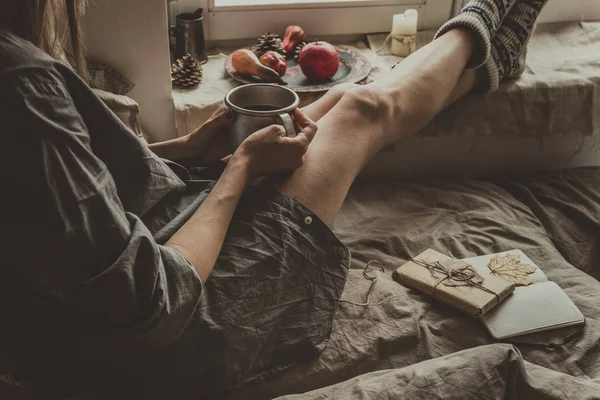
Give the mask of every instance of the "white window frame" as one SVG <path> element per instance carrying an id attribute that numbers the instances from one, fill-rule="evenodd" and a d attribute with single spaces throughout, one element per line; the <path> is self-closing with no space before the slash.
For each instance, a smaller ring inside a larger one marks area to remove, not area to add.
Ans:
<path id="1" fill-rule="evenodd" d="M 203 8 L 205 17 L 205 37 L 209 42 L 256 38 L 267 31 L 283 32 L 287 25 L 296 24 L 301 26 L 313 37 L 320 37 L 361 34 L 390 31 L 392 15 L 413 8 L 419 12 L 418 30 L 436 29 L 452 16 L 456 14 L 467 0 L 251 0 L 255 2 L 270 3 L 261 5 L 242 5 L 250 0 L 179 0 L 179 12 L 194 11 L 199 8 Z M 584 21 L 600 21 L 600 8 L 597 0 L 550 0 L 540 18 L 539 22 Z M 222 5 L 236 1 L 236 6 Z"/>
<path id="2" fill-rule="evenodd" d="M 418 30 L 439 28 L 453 13 L 454 0 L 309 0 L 303 3 L 293 0 L 255 0 L 272 4 L 227 6 L 222 4 L 234 2 L 242 5 L 244 0 L 179 0 L 179 12 L 192 11 L 200 7 L 205 10 L 205 33 L 208 41 L 219 41 L 255 38 L 267 31 L 283 32 L 287 25 L 294 24 L 302 26 L 312 37 L 360 34 L 378 32 L 390 32 L 392 23 L 392 15 L 411 9 L 416 9 L 419 13 L 419 21 Z"/>

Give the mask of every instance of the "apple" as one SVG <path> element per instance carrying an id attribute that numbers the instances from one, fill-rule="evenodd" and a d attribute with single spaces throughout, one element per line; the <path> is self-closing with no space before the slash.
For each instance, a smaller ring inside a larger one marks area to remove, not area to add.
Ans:
<path id="1" fill-rule="evenodd" d="M 301 51 L 299 55 L 299 63 L 302 71 L 308 79 L 323 81 L 331 79 L 336 73 L 339 67 L 340 62 L 338 53 L 334 46 L 324 41 L 317 41 L 306 45 Z"/>
<path id="2" fill-rule="evenodd" d="M 273 51 L 266 51 L 259 59 L 261 64 L 274 70 L 281 76 L 285 75 L 287 68 L 287 64 L 285 56 L 277 52 Z"/>

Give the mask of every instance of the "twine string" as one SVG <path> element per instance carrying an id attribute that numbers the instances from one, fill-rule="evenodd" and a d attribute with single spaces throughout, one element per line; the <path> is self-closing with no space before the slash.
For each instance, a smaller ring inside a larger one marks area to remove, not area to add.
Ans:
<path id="1" fill-rule="evenodd" d="M 346 303 L 358 306 L 370 306 L 370 296 L 373 290 L 375 283 L 377 280 L 377 276 L 372 276 L 367 273 L 371 265 L 375 264 L 379 266 L 380 270 L 385 273 L 385 270 L 383 266 L 378 260 L 372 260 L 368 262 L 363 270 L 363 277 L 367 280 L 371 281 L 370 287 L 367 292 L 366 301 L 365 303 L 357 303 L 352 301 L 340 299 L 340 303 Z"/>
<path id="2" fill-rule="evenodd" d="M 447 282 L 452 281 L 459 282 L 459 286 L 472 286 L 494 295 L 497 300 L 498 305 L 500 302 L 500 298 L 497 293 L 475 281 L 476 278 L 483 279 L 471 265 L 469 265 L 459 268 L 448 269 L 438 261 L 431 263 L 423 260 L 413 259 L 410 260 L 418 265 L 427 268 L 430 272 L 431 276 L 435 277 L 436 273 L 442 275 L 442 277 L 435 285 L 433 295 L 437 290 L 438 286 L 442 283 L 447 286 L 452 286 Z"/>
<path id="3" fill-rule="evenodd" d="M 416 34 L 412 35 L 407 35 L 395 34 L 391 33 L 389 34 L 388 34 L 382 45 L 376 52 L 376 54 L 380 54 L 381 50 L 382 52 L 392 38 L 393 39 L 402 42 L 404 45 L 409 47 L 417 41 L 417 36 Z"/>

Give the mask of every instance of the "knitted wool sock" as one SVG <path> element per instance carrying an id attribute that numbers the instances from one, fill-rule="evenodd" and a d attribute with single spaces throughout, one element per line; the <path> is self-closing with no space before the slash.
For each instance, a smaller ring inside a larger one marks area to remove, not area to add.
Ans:
<path id="1" fill-rule="evenodd" d="M 491 55 L 481 69 L 483 78 L 481 90 L 485 92 L 493 92 L 499 87 L 499 83 L 508 79 L 519 77 L 523 72 L 526 65 L 527 45 L 535 28 L 536 21 L 543 7 L 549 0 L 518 0 L 507 16 L 492 42 Z"/>
<path id="2" fill-rule="evenodd" d="M 468 62 L 467 68 L 476 68 L 483 65 L 490 55 L 491 47 L 491 41 L 505 17 L 514 4 L 516 0 L 471 0 L 461 11 L 458 15 L 447 22 L 439 29 L 434 38 L 435 39 L 452 30 L 458 28 L 468 29 L 472 32 L 479 42 L 479 49 Z"/>

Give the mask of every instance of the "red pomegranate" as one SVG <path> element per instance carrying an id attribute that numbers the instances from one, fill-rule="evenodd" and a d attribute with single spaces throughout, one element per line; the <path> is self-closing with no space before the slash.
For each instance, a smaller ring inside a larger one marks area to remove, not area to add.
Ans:
<path id="1" fill-rule="evenodd" d="M 322 81 L 331 79 L 336 73 L 339 67 L 339 62 L 340 62 L 338 53 L 334 46 L 324 41 L 320 41 L 307 44 L 302 50 L 299 55 L 299 63 L 302 71 L 306 77 L 312 80 L 318 80 Z"/>

